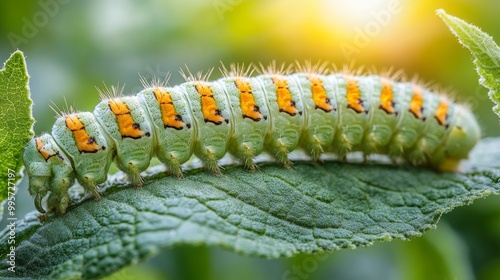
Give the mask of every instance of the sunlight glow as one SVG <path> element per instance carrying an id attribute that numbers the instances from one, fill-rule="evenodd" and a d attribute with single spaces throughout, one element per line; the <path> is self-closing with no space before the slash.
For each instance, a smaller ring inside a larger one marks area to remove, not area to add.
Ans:
<path id="1" fill-rule="evenodd" d="M 324 10 L 332 20 L 339 21 L 357 26 L 362 25 L 373 19 L 374 15 L 380 11 L 389 9 L 389 6 L 400 5 L 401 0 L 320 0 L 320 4 L 324 6 Z"/>

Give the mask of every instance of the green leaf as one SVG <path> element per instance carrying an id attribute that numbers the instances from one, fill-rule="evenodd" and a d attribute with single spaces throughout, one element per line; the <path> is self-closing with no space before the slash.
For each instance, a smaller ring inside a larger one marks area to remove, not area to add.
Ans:
<path id="1" fill-rule="evenodd" d="M 481 85 L 489 89 L 489 98 L 496 104 L 493 108 L 493 111 L 500 117 L 500 48 L 495 42 L 492 37 L 482 31 L 477 27 L 468 23 L 461 19 L 447 14 L 444 10 L 440 9 L 436 11 L 437 13 L 447 25 L 450 29 L 458 38 L 461 44 L 470 50 L 474 58 L 474 64 L 476 65 L 476 69 L 480 77 L 479 81 Z"/>
<path id="2" fill-rule="evenodd" d="M 33 135 L 32 128 L 34 121 L 31 115 L 31 110 L 32 102 L 29 96 L 28 80 L 29 78 L 23 53 L 16 50 L 6 62 L 3 69 L 0 72 L 0 174 L 0 217 L 2 217 L 3 204 L 6 200 L 8 196 L 13 196 L 12 192 L 14 184 L 22 178 L 20 171 L 23 163 L 21 159 L 22 152 L 25 144 Z"/>
<path id="3" fill-rule="evenodd" d="M 107 191 L 100 201 L 87 200 L 71 207 L 66 215 L 49 217 L 47 222 L 41 223 L 33 212 L 16 225 L 16 277 L 67 278 L 73 277 L 98 278 L 154 255 L 158 250 L 182 244 L 218 246 L 243 254 L 271 258 L 372 245 L 375 241 L 407 240 L 435 227 L 442 214 L 472 201 L 500 191 L 500 138 L 482 140 L 474 150 L 462 173 L 438 173 L 430 170 L 382 165 L 364 165 L 329 162 L 318 164 L 298 161 L 290 171 L 273 164 L 264 165 L 259 172 L 251 173 L 238 166 L 229 166 L 223 176 L 218 177 L 192 169 L 182 181 L 154 173 L 142 189 L 133 189 L 118 175 L 113 178 Z M 4 256 L 11 251 L 8 244 L 9 231 L 0 232 L 0 255 Z M 0 263 L 0 276 L 15 276 L 6 269 L 10 266 L 5 257 Z"/>

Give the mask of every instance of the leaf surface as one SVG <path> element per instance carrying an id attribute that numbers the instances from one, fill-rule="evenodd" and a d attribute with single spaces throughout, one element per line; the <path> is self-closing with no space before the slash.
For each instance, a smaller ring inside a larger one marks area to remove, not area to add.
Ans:
<path id="1" fill-rule="evenodd" d="M 28 78 L 29 78 L 23 53 L 16 50 L 4 64 L 4 68 L 0 70 L 0 172 L 0 211 L 0 217 L 3 217 L 3 206 L 8 196 L 13 197 L 14 184 L 22 178 L 20 171 L 23 163 L 21 157 L 24 145 L 33 135 L 32 127 L 34 123 L 31 113 L 32 100 L 29 96 Z M 14 212 L 9 210 L 8 216 L 14 216 Z M 15 200 L 9 203 L 15 203 Z"/>
<path id="2" fill-rule="evenodd" d="M 36 213 L 31 213 L 17 225 L 16 277 L 47 277 L 62 278 L 77 277 L 91 278 L 104 276 L 155 254 L 158 250 L 182 244 L 220 246 L 242 254 L 272 258 L 371 245 L 375 242 L 413 238 L 434 227 L 444 213 L 500 190 L 500 152 L 497 148 L 500 144 L 500 138 L 482 140 L 472 154 L 471 159 L 464 167 L 468 171 L 461 173 L 437 173 L 430 170 L 382 165 L 364 165 L 329 162 L 320 165 L 307 162 L 297 162 L 292 170 L 287 170 L 273 164 L 264 165 L 260 172 L 250 173 L 238 166 L 229 166 L 223 176 L 217 177 L 198 170 L 191 170 L 183 180 L 167 177 L 152 178 L 139 190 L 128 187 L 126 181 L 115 178 L 101 201 L 87 200 L 73 207 L 63 216 L 52 216 L 45 224 L 38 220 Z M 11 250 L 7 244 L 9 232 L 5 229 L 0 235 L 0 254 L 4 256 Z M 0 276 L 13 276 L 6 270 L 8 264 L 5 260 L 0 263 Z M 485 156 L 492 160 L 484 161 Z"/>

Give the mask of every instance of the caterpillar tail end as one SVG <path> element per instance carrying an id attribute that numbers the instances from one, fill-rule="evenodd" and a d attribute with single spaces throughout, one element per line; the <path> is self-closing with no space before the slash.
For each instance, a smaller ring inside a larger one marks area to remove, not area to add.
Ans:
<path id="1" fill-rule="evenodd" d="M 450 129 L 451 129 L 448 139 L 432 156 L 431 164 L 441 171 L 459 171 L 459 166 L 460 160 L 468 158 L 470 152 L 479 140 L 481 135 L 480 127 L 472 113 L 461 105 L 457 105 L 457 118 L 454 124 Z"/>

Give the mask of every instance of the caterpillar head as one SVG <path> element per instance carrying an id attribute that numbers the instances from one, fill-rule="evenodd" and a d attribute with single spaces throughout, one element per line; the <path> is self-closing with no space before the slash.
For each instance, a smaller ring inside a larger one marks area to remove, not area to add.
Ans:
<path id="1" fill-rule="evenodd" d="M 46 212 L 42 205 L 43 198 L 50 192 L 52 197 L 58 197 L 67 192 L 67 190 L 74 182 L 74 173 L 69 160 L 58 147 L 50 134 L 44 134 L 39 137 L 34 138 L 29 141 L 24 150 L 23 159 L 29 178 L 29 192 L 34 198 L 35 202 L 35 206 L 39 212 L 44 213 Z M 60 210 L 59 205 L 49 205 L 49 210 L 54 209 Z"/>
<path id="2" fill-rule="evenodd" d="M 478 141 L 481 134 L 479 125 L 472 113 L 461 105 L 457 105 L 456 110 L 457 117 L 453 125 L 448 129 L 451 129 L 449 136 L 436 157 L 441 159 L 436 165 L 439 170 L 444 171 L 456 171 L 461 159 L 467 159 L 469 153 Z M 442 157 L 438 154 L 442 152 Z"/>

